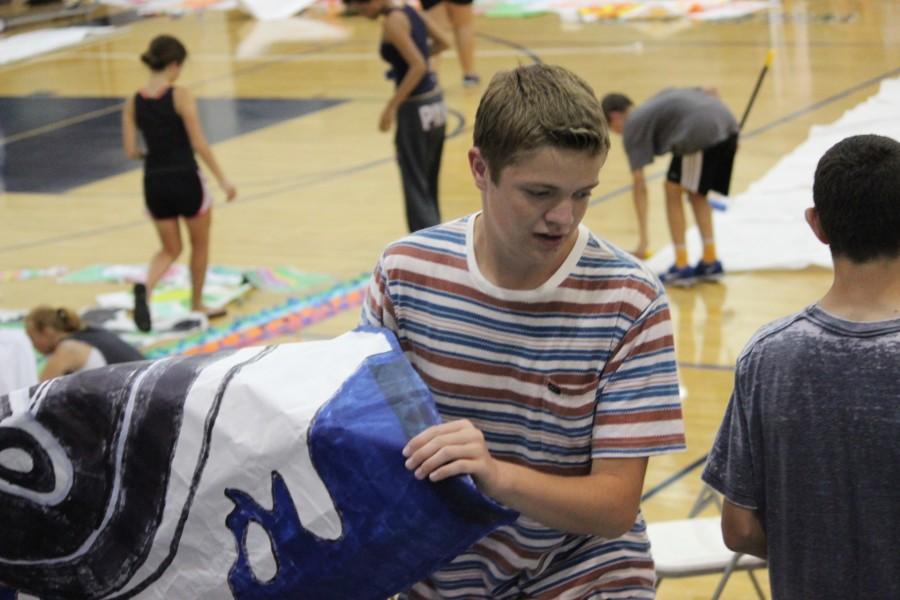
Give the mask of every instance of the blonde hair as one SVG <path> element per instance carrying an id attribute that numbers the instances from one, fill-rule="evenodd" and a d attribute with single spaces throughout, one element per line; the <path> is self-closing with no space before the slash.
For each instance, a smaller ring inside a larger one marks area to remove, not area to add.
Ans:
<path id="1" fill-rule="evenodd" d="M 608 152 L 610 145 L 609 133 L 601 104 L 591 87 L 582 79 L 570 71 L 558 66 L 535 64 L 497 73 L 492 79 L 480 102 L 476 115 L 473 138 L 490 170 L 492 179 L 496 184 L 503 168 L 514 163 L 525 154 L 544 146 L 552 146 L 584 152 L 593 156 Z"/>
<path id="2" fill-rule="evenodd" d="M 45 305 L 40 305 L 32 309 L 26 317 L 26 322 L 30 324 L 39 331 L 43 331 L 49 327 L 61 332 L 70 333 L 81 330 L 83 327 L 82 323 L 77 313 L 70 309 L 65 307 L 55 308 Z"/>

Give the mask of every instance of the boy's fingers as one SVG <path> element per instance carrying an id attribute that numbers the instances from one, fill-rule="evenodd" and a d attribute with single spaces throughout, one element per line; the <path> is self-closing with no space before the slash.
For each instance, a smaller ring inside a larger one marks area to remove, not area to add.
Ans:
<path id="1" fill-rule="evenodd" d="M 459 444 L 453 444 L 440 447 L 417 467 L 413 467 L 415 470 L 415 476 L 421 480 L 437 469 L 450 463 L 457 462 L 461 459 L 469 459 L 473 458 L 474 450 L 469 445 Z"/>
<path id="2" fill-rule="evenodd" d="M 437 482 L 457 475 L 468 474 L 472 474 L 474 467 L 474 461 L 466 460 L 458 460 L 441 467 L 430 473 L 428 477 L 430 481 Z"/>
<path id="3" fill-rule="evenodd" d="M 403 449 L 403 456 L 408 458 L 433 439 L 445 433 L 456 431 L 462 429 L 469 422 L 464 419 L 459 421 L 454 421 L 433 426 L 420 433 L 411 439 Z"/>
<path id="4" fill-rule="evenodd" d="M 408 458 L 405 464 L 408 469 L 416 469 L 432 457 L 438 454 L 444 449 L 455 446 L 460 446 L 468 442 L 469 438 L 465 432 L 460 432 L 452 431 L 450 432 L 439 432 L 422 446 L 415 450 Z"/>

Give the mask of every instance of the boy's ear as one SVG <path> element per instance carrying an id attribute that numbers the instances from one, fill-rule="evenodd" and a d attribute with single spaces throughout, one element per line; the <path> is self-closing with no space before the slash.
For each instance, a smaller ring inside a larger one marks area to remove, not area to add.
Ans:
<path id="1" fill-rule="evenodd" d="M 470 167 L 476 186 L 479 190 L 484 190 L 490 176 L 488 167 L 486 162 L 482 156 L 479 148 L 473 147 L 468 152 L 468 159 Z"/>
<path id="2" fill-rule="evenodd" d="M 621 111 L 613 111 L 609 113 L 608 125 L 610 129 L 617 134 L 621 134 L 623 130 L 624 126 L 625 117 L 625 113 Z"/>
<path id="3" fill-rule="evenodd" d="M 825 232 L 822 227 L 817 211 L 814 207 L 808 207 L 805 212 L 805 216 L 806 220 L 816 237 L 825 245 L 829 245 L 829 240 Z"/>

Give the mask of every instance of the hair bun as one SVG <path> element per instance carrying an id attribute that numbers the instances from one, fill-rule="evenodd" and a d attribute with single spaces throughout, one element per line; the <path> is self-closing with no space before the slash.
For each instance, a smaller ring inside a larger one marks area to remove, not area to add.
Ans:
<path id="1" fill-rule="evenodd" d="M 187 56 L 187 51 L 183 44 L 176 38 L 170 35 L 163 34 L 157 36 L 151 40 L 148 48 L 141 56 L 141 61 L 154 71 L 162 71 L 169 65 L 174 63 L 180 65 L 184 62 Z"/>
<path id="2" fill-rule="evenodd" d="M 141 61 L 150 68 L 154 70 L 160 68 L 159 62 L 159 58 L 157 57 L 149 51 L 143 53 L 140 57 Z"/>

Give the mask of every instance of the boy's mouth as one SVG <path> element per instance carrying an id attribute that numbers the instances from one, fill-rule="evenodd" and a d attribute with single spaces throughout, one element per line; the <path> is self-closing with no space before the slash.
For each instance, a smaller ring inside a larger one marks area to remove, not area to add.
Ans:
<path id="1" fill-rule="evenodd" d="M 535 233 L 534 235 L 540 245 L 546 249 L 553 250 L 559 248 L 565 239 L 565 235 L 559 234 Z"/>

